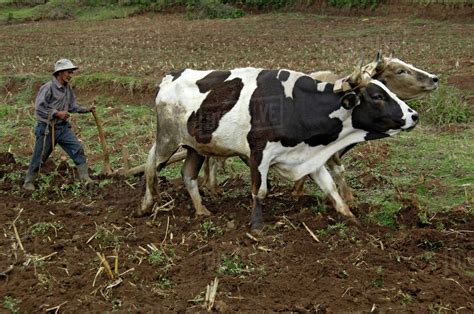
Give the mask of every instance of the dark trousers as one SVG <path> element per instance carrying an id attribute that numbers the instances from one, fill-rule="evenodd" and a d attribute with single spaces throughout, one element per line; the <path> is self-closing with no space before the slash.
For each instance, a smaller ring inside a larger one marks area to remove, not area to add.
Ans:
<path id="1" fill-rule="evenodd" d="M 69 122 L 63 121 L 56 124 L 54 128 L 54 139 L 55 145 L 59 144 L 65 152 L 69 155 L 76 165 L 80 165 L 87 162 L 83 147 L 72 130 Z M 38 122 L 35 131 L 36 141 L 32 157 L 28 171 L 28 175 L 33 175 L 38 172 L 40 165 L 46 161 L 52 152 L 52 127 L 43 122 Z"/>

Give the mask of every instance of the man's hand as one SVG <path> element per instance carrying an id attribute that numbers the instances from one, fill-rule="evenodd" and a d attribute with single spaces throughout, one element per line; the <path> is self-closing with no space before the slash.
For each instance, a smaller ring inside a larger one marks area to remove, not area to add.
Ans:
<path id="1" fill-rule="evenodd" d="M 88 108 L 88 112 L 92 112 L 95 113 L 96 109 L 96 107 L 94 106 L 92 106 Z"/>
<path id="2" fill-rule="evenodd" d="M 70 114 L 66 111 L 59 111 L 55 113 L 55 117 L 59 118 L 58 119 L 66 121 L 69 118 Z"/>

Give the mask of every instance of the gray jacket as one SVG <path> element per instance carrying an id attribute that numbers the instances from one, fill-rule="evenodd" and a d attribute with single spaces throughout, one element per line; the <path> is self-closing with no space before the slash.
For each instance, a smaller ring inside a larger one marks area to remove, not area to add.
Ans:
<path id="1" fill-rule="evenodd" d="M 50 81 L 49 81 L 40 87 L 35 103 L 35 113 L 37 120 L 47 123 L 50 119 L 55 122 L 62 121 L 57 118 L 53 118 L 56 112 L 61 111 L 83 113 L 87 112 L 87 108 L 81 106 L 77 104 L 74 92 L 69 84 L 62 86 L 55 77 Z"/>

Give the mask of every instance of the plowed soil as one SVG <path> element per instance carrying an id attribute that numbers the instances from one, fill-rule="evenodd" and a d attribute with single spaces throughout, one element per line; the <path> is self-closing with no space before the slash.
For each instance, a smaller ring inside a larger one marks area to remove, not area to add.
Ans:
<path id="1" fill-rule="evenodd" d="M 116 309 L 134 311 L 201 311 L 207 304 L 203 304 L 206 288 L 215 278 L 219 279 L 215 301 L 211 308 L 218 311 L 317 311 L 321 312 L 356 311 L 411 311 L 452 309 L 473 312 L 474 278 L 471 272 L 474 259 L 473 222 L 463 211 L 435 216 L 427 225 L 418 220 L 416 205 L 408 201 L 397 218 L 400 228 L 386 228 L 373 225 L 364 220 L 368 208 L 361 205 L 353 209 L 363 222 L 362 226 L 343 226 L 333 210 L 314 211 L 314 206 L 322 201 L 308 196 L 296 201 L 289 194 L 291 186 L 277 183 L 266 201 L 264 218 L 266 225 L 263 235 L 255 238 L 247 234 L 251 202 L 248 185 L 238 176 L 220 185 L 225 192 L 221 198 L 214 200 L 204 191 L 208 207 L 215 215 L 208 218 L 194 217 L 190 207 L 189 197 L 180 179 L 168 182 L 163 176 L 160 183 L 162 198 L 160 203 L 167 212 L 158 212 L 154 217 L 132 217 L 144 191 L 144 183 L 141 177 L 133 184 L 120 177 L 97 177 L 102 182 L 112 182 L 104 186 L 69 188 L 74 179 L 74 170 L 65 163 L 57 165 L 46 165 L 56 173 L 45 192 L 46 198 L 28 194 L 10 195 L 13 186 L 21 184 L 21 180 L 2 179 L 0 197 L 0 221 L 3 225 L 0 290 L 22 300 L 21 312 L 36 312 L 60 306 L 61 311 L 69 312 L 79 310 L 101 312 Z M 25 170 L 10 153 L 2 153 L 0 175 Z M 110 265 L 113 276 L 109 277 L 105 270 L 98 273 L 103 265 L 96 253 L 104 254 Z M 153 249 L 158 249 L 162 258 L 157 261 L 151 258 Z M 52 226 L 39 233 L 38 222 Z M 304 225 L 315 233 L 318 241 L 311 236 Z M 441 231 L 435 227 L 441 223 L 445 226 Z M 117 275 L 114 269 L 117 258 Z"/>

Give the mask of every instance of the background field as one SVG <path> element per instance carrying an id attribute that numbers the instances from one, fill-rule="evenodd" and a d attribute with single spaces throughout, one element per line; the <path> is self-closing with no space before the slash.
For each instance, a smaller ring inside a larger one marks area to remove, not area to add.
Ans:
<path id="1" fill-rule="evenodd" d="M 474 103 L 474 52 L 472 6 L 461 10 L 448 7 L 450 19 L 442 12 L 414 16 L 403 7 L 398 14 L 386 14 L 382 11 L 342 11 L 338 14 L 288 13 L 268 13 L 227 20 L 189 20 L 185 14 L 147 13 L 123 19 L 79 19 L 7 24 L 0 26 L 0 221 L 4 230 L 0 243 L 0 297 L 5 310 L 26 312 L 41 311 L 61 305 L 60 311 L 114 311 L 168 311 L 201 310 L 206 287 L 216 276 L 219 281 L 214 309 L 218 311 L 389 311 L 473 311 L 474 281 L 473 231 L 474 179 L 474 129 L 471 121 Z M 441 77 L 441 89 L 424 100 L 410 104 L 421 112 L 421 124 L 412 132 L 389 139 L 362 144 L 343 159 L 357 199 L 351 208 L 362 221 L 362 227 L 347 226 L 324 201 L 316 185 L 306 184 L 306 196 L 296 202 L 290 195 L 291 183 L 272 177 L 274 187 L 264 206 L 265 232 L 258 240 L 247 236 L 251 202 L 247 167 L 232 159 L 219 178 L 224 195 L 214 200 L 203 187 L 204 202 L 215 215 L 206 219 L 193 217 L 191 203 L 179 177 L 179 163 L 163 171 L 161 210 L 151 217 L 132 217 L 144 191 L 143 178 L 100 175 L 102 166 L 100 146 L 92 115 L 73 115 L 72 124 L 85 145 L 94 177 L 99 180 L 99 185 L 88 189 L 73 181 L 74 171 L 62 150 L 56 149 L 33 194 L 20 190 L 34 142 L 34 99 L 38 87 L 49 79 L 52 66 L 56 59 L 67 56 L 81 67 L 73 81 L 79 101 L 86 105 L 95 103 L 106 130 L 114 170 L 125 166 L 124 154 L 131 167 L 143 163 L 154 136 L 153 97 L 163 73 L 180 68 L 221 69 L 249 66 L 269 68 L 286 68 L 307 72 L 329 69 L 340 73 L 350 71 L 362 54 L 371 59 L 379 48 Z M 108 276 L 96 252 L 103 253 L 113 268 L 116 259 L 119 275 Z M 317 243 L 304 227 L 304 222 L 321 240 Z"/>

